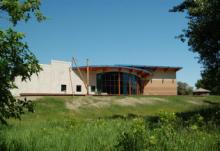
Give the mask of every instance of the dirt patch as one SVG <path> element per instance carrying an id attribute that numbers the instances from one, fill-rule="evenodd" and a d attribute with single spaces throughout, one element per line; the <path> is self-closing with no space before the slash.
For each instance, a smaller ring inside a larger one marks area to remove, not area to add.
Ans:
<path id="1" fill-rule="evenodd" d="M 110 106 L 110 103 L 106 102 L 95 102 L 97 103 L 93 103 L 88 106 L 99 108 L 101 108 L 105 107 Z"/>
<path id="2" fill-rule="evenodd" d="M 94 100 L 103 101 L 111 101 L 113 98 L 110 96 L 107 97 L 103 96 L 99 96 L 91 98 Z"/>
<path id="3" fill-rule="evenodd" d="M 154 103 L 149 100 L 145 100 L 147 99 L 139 98 L 127 97 L 122 99 L 116 100 L 115 99 L 113 103 L 117 105 L 124 106 L 135 106 L 139 104 L 150 104 Z"/>
<path id="4" fill-rule="evenodd" d="M 189 100 L 185 102 L 196 105 L 202 105 L 204 103 L 200 102 L 191 100 Z"/>
<path id="5" fill-rule="evenodd" d="M 127 106 L 145 105 L 152 105 L 158 103 L 164 102 L 168 102 L 168 100 L 160 98 L 154 97 L 139 97 L 141 98 L 131 97 L 118 98 L 112 97 L 96 97 L 92 96 L 94 97 L 81 97 L 73 98 L 73 100 L 71 101 L 67 101 L 66 105 L 68 109 L 74 110 L 77 111 L 82 107 L 87 108 L 93 107 L 94 108 L 100 108 L 107 107 L 112 105 Z"/>
<path id="6" fill-rule="evenodd" d="M 152 100 L 152 101 L 165 102 L 169 102 L 167 99 L 154 97 L 150 97 L 146 99 L 148 99 Z"/>
<path id="7" fill-rule="evenodd" d="M 115 104 L 123 106 L 129 106 L 144 105 L 151 105 L 155 104 L 159 102 L 167 102 L 167 100 L 161 98 L 151 97 L 147 98 L 149 97 L 138 98 L 132 97 L 128 97 L 126 98 L 125 98 L 117 100 L 114 101 Z"/>
<path id="8" fill-rule="evenodd" d="M 101 98 L 96 97 L 92 98 L 94 97 L 77 97 L 79 98 L 75 98 L 71 101 L 67 101 L 66 106 L 69 109 L 77 111 L 78 110 L 82 107 L 89 107 L 100 108 L 105 107 L 110 105 L 111 103 L 105 98 L 99 99 Z"/>

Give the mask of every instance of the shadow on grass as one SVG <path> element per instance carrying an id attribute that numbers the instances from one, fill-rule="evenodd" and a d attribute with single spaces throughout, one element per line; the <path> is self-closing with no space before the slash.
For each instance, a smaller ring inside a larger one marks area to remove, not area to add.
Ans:
<path id="1" fill-rule="evenodd" d="M 220 102 L 214 102 L 207 100 L 203 100 L 203 102 L 209 104 L 209 105 L 220 106 Z"/>
<path id="2" fill-rule="evenodd" d="M 207 123 L 211 121 L 212 122 L 217 125 L 220 126 L 220 104 L 219 102 L 215 102 L 207 100 L 203 100 L 203 102 L 209 105 L 209 107 L 202 108 L 192 111 L 185 112 L 181 112 L 176 114 L 178 118 L 179 117 L 180 117 L 182 121 L 187 121 L 193 117 L 197 115 L 199 115 L 203 117 L 205 122 Z"/>
<path id="3" fill-rule="evenodd" d="M 179 116 L 183 121 L 187 121 L 188 120 L 192 117 L 198 115 L 202 116 L 203 117 L 205 122 L 207 122 L 211 121 L 218 125 L 220 125 L 220 106 L 215 106 L 211 107 L 200 109 L 193 111 L 178 113 L 176 114 L 178 118 Z"/>
<path id="4" fill-rule="evenodd" d="M 176 117 L 183 123 L 187 122 L 188 121 L 194 117 L 199 116 L 197 115 L 202 116 L 205 123 L 211 122 L 217 126 L 220 126 L 220 107 L 219 103 L 210 102 L 208 103 L 212 104 L 212 105 L 208 107 L 199 109 L 193 111 L 181 112 L 176 113 Z M 158 123 L 160 119 L 160 117 L 158 116 L 144 116 L 138 115 L 131 113 L 129 113 L 125 115 L 120 115 L 116 114 L 108 117 L 104 117 L 104 119 L 123 119 L 125 120 L 137 118 L 143 118 L 147 121 L 151 123 Z M 103 119 L 102 117 L 101 119 Z"/>
<path id="5" fill-rule="evenodd" d="M 122 119 L 127 120 L 125 119 L 130 119 L 139 118 L 137 117 L 142 118 L 145 116 L 142 116 L 131 113 L 130 113 L 123 115 L 117 114 L 111 115 L 113 116 L 103 117 L 99 117 L 99 119 Z"/>

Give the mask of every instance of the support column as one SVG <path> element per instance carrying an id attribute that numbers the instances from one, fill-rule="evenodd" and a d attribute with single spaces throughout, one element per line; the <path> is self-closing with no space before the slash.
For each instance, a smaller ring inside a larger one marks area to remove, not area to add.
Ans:
<path id="1" fill-rule="evenodd" d="M 129 95 L 131 95 L 131 81 L 129 77 Z"/>
<path id="2" fill-rule="evenodd" d="M 89 60 L 87 58 L 87 86 L 86 87 L 87 91 L 87 95 L 89 95 Z"/>
<path id="3" fill-rule="evenodd" d="M 136 82 L 136 95 L 140 94 L 139 93 L 138 82 Z"/>
<path id="4" fill-rule="evenodd" d="M 120 72 L 118 72 L 118 95 L 120 95 L 121 94 L 120 89 L 121 85 L 120 87 L 120 80 L 121 82 L 120 76 Z"/>

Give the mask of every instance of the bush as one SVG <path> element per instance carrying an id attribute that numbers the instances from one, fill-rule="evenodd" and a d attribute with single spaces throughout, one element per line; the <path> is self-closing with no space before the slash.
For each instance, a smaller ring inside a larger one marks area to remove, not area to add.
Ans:
<path id="1" fill-rule="evenodd" d="M 147 134 L 144 121 L 143 119 L 137 118 L 138 119 L 133 119 L 131 124 L 128 128 L 123 130 L 118 137 L 118 142 L 116 146 L 115 144 L 116 149 L 120 151 L 140 151 L 145 149 L 146 147 L 147 138 Z"/>

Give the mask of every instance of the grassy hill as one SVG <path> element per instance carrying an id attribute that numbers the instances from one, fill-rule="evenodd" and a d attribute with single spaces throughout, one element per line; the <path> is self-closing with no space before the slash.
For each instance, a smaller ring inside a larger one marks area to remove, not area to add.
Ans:
<path id="1" fill-rule="evenodd" d="M 42 97 L 34 101 L 35 107 L 35 113 L 27 113 L 23 115 L 21 121 L 13 119 L 8 120 L 9 126 L 0 125 L 0 150 L 21 151 L 29 150 L 32 151 L 44 151 L 91 150 L 97 151 L 100 150 L 188 150 L 220 150 L 220 96 L 195 97 L 193 96 L 165 96 L 161 97 L 149 96 L 111 96 L 95 97 L 91 96 L 85 97 L 76 96 L 72 97 Z"/>

